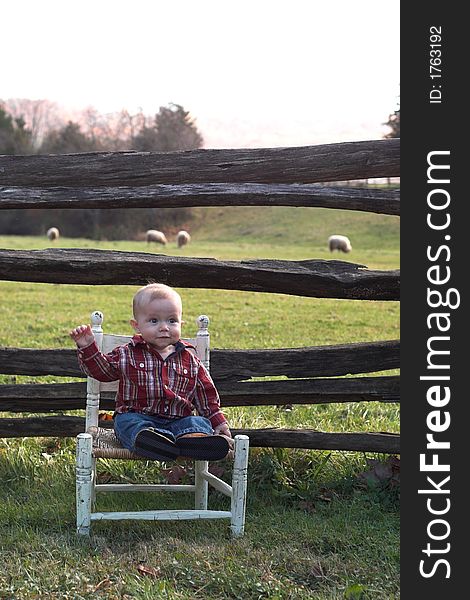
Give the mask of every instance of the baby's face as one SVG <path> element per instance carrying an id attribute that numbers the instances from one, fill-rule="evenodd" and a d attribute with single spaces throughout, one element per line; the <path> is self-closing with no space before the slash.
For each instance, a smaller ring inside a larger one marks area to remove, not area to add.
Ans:
<path id="1" fill-rule="evenodd" d="M 159 351 L 163 350 L 169 346 L 174 344 L 181 338 L 182 312 L 182 307 L 177 297 L 171 297 L 162 299 L 155 299 L 147 303 L 140 306 L 135 320 L 132 320 L 131 323 L 136 331 L 141 334 L 144 340 Z"/>

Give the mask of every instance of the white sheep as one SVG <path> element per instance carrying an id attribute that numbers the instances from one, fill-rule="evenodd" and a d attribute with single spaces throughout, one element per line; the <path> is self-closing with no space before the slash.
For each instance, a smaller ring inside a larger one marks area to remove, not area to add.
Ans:
<path id="1" fill-rule="evenodd" d="M 328 246 L 330 251 L 338 250 L 347 253 L 351 251 L 352 247 L 349 238 L 345 236 L 341 235 L 331 235 L 328 239 Z"/>
<path id="2" fill-rule="evenodd" d="M 58 228 L 54 227 L 52 227 L 48 229 L 46 233 L 47 237 L 50 241 L 54 241 L 58 239 L 60 234 Z"/>
<path id="3" fill-rule="evenodd" d="M 186 245 L 191 241 L 191 237 L 189 233 L 187 231 L 181 230 L 180 230 L 177 235 L 177 244 L 178 248 L 180 248 L 185 245 Z"/>
<path id="4" fill-rule="evenodd" d="M 163 232 L 156 230 L 151 229 L 146 231 L 146 239 L 147 243 L 153 242 L 163 244 L 161 245 L 166 245 L 167 241 L 167 240 Z"/>

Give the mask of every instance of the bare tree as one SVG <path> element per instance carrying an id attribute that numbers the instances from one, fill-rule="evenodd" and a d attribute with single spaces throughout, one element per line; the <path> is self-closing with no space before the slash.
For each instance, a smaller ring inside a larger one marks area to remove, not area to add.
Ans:
<path id="1" fill-rule="evenodd" d="M 124 109 L 119 112 L 103 114 L 99 113 L 93 107 L 89 107 L 77 115 L 77 121 L 81 126 L 83 133 L 95 143 L 96 148 L 109 151 L 118 151 L 131 150 L 133 146 L 133 140 L 136 135 L 145 125 L 147 119 L 141 111 L 133 115 Z"/>
<path id="2" fill-rule="evenodd" d="M 65 124 L 65 120 L 58 105 L 48 100 L 33 100 L 21 98 L 13 98 L 5 101 L 4 104 L 7 111 L 15 118 L 22 118 L 26 126 L 31 133 L 31 140 L 34 149 L 38 149 L 42 143 L 44 138 L 51 129 L 58 129 Z"/>

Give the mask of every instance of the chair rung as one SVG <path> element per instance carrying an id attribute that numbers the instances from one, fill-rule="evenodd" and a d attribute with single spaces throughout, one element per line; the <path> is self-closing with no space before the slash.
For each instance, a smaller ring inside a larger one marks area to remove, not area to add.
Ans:
<path id="1" fill-rule="evenodd" d="M 116 491 L 127 492 L 147 492 L 168 491 L 172 491 L 176 492 L 180 491 L 194 492 L 197 487 L 193 484 L 97 484 L 94 489 L 98 492 L 112 492 Z"/>
<path id="2" fill-rule="evenodd" d="M 231 486 L 219 478 L 210 473 L 205 469 L 201 474 L 202 478 L 205 480 L 213 487 L 218 491 L 229 497 L 232 495 L 232 486 Z"/>
<path id="3" fill-rule="evenodd" d="M 127 512 L 97 512 L 91 513 L 91 521 L 108 520 L 125 520 L 129 519 L 136 520 L 181 520 L 202 519 L 231 518 L 232 514 L 230 511 L 202 510 L 197 510 L 193 509 L 183 510 L 173 509 L 175 510 L 159 510 L 149 511 Z"/>

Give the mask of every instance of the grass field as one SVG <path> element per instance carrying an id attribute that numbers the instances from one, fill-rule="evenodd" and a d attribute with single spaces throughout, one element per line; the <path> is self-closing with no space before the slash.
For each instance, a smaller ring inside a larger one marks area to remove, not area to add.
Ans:
<path id="1" fill-rule="evenodd" d="M 0 543 L 3 565 L 0 576 L 0 598 L 143 598 L 338 599 L 399 598 L 399 518 L 397 489 L 387 484 L 365 485 L 360 473 L 368 469 L 367 459 L 386 458 L 358 453 L 253 448 L 250 459 L 247 533 L 243 539 L 231 543 L 225 522 L 142 523 L 129 522 L 97 524 L 90 541 L 77 540 L 74 531 L 74 441 L 68 438 L 0 440 Z M 171 238 L 167 247 L 147 248 L 146 242 L 128 241 L 111 242 L 60 238 L 56 246 L 156 252 L 223 259 L 274 258 L 297 260 L 309 258 L 332 258 L 325 244 L 330 233 L 346 233 L 354 245 L 351 254 L 332 257 L 385 270 L 399 268 L 399 220 L 394 217 L 317 209 L 277 209 L 264 207 L 247 210 L 237 208 L 197 209 L 195 221 L 188 224 L 194 240 L 180 251 Z M 328 300 L 280 295 L 204 289 L 179 289 L 184 300 L 185 335 L 193 333 L 195 317 L 206 312 L 211 318 L 212 348 L 276 348 L 393 339 L 399 338 L 399 303 Z M 45 348 L 73 347 L 66 333 L 74 325 L 88 321 L 89 313 L 97 308 L 105 312 L 105 328 L 129 334 L 130 302 L 135 287 L 77 286 L 0 282 L 2 309 L 0 316 L 0 345 Z M 291 414 L 275 407 L 227 408 L 227 416 L 234 427 L 310 427 L 324 431 L 399 431 L 398 406 L 372 403 L 295 407 Z M 158 464 L 127 464 L 105 464 L 106 475 L 115 480 L 151 480 L 162 476 Z M 0 236 L 1 248 L 36 249 L 52 246 L 45 238 Z M 129 507 L 158 508 L 148 496 L 139 493 L 125 499 Z M 0 375 L 2 383 L 36 380 L 32 378 Z M 211 498 L 213 507 L 224 504 L 216 492 Z M 114 500 L 103 498 L 101 508 L 111 508 Z M 231 464 L 222 463 L 228 478 Z M 41 381 L 61 381 L 50 376 Z"/>

